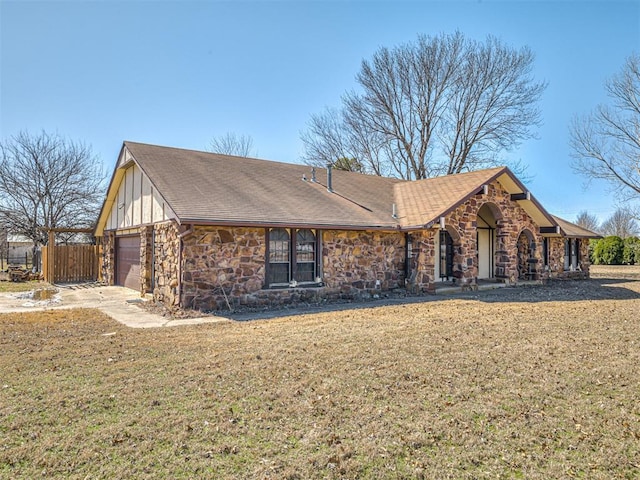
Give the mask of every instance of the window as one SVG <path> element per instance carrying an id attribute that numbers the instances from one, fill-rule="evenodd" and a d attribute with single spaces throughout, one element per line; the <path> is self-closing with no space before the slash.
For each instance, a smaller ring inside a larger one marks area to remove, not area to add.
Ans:
<path id="1" fill-rule="evenodd" d="M 580 255 L 580 243 L 579 239 L 565 239 L 565 246 L 564 269 L 573 271 L 579 269 Z"/>
<path id="2" fill-rule="evenodd" d="M 267 282 L 268 286 L 281 286 L 286 285 L 294 281 L 298 283 L 314 283 L 318 275 L 318 242 L 317 237 L 313 230 L 307 229 L 295 229 L 273 228 L 268 231 L 268 249 Z"/>
<path id="3" fill-rule="evenodd" d="M 440 230 L 440 253 L 439 257 L 440 267 L 440 278 L 447 278 L 447 281 L 453 274 L 453 259 L 454 255 L 453 248 L 453 240 L 450 234 L 445 230 Z"/>
<path id="4" fill-rule="evenodd" d="M 542 253 L 543 257 L 543 267 L 549 267 L 550 252 L 549 245 L 549 238 L 545 237 L 543 237 L 543 243 L 542 247 L 543 249 Z"/>
<path id="5" fill-rule="evenodd" d="M 288 283 L 290 271 L 290 239 L 288 231 L 284 229 L 277 228 L 269 231 L 269 241 L 268 245 L 269 249 L 268 258 L 269 256 L 268 284 L 281 283 Z"/>
<path id="6" fill-rule="evenodd" d="M 310 230 L 304 229 L 306 230 L 298 230 L 296 236 L 296 265 L 294 279 L 299 282 L 314 282 L 316 277 L 316 239 L 314 233 Z"/>

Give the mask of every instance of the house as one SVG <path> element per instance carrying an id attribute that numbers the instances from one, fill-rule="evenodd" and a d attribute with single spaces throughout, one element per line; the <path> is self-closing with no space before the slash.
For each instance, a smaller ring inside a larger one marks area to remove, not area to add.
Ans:
<path id="1" fill-rule="evenodd" d="M 33 251 L 33 241 L 23 235 L 18 234 L 8 233 L 6 237 L 7 238 L 5 251 L 3 256 L 3 260 L 6 261 L 7 265 L 30 265 L 32 261 Z"/>
<path id="2" fill-rule="evenodd" d="M 121 285 L 147 293 L 168 306 L 209 310 L 244 305 L 275 305 L 328 298 L 358 298 L 403 287 L 414 293 L 433 292 L 444 282 L 466 285 L 479 281 L 512 282 L 550 278 L 580 278 L 589 276 L 588 239 L 598 235 L 549 214 L 508 168 L 502 167 L 415 181 L 408 181 L 336 170 L 128 142 L 122 147 L 97 224 L 96 235 L 103 242 L 103 278 L 110 284 Z"/>

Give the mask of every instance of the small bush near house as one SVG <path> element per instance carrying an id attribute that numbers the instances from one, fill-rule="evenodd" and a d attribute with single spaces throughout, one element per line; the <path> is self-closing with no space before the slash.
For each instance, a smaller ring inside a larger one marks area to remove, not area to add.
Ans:
<path id="1" fill-rule="evenodd" d="M 608 236 L 598 241 L 594 247 L 593 252 L 593 263 L 597 265 L 619 265 L 623 263 L 624 240 L 617 236 Z"/>
<path id="2" fill-rule="evenodd" d="M 623 255 L 623 263 L 631 265 L 640 264 L 640 238 L 636 237 L 629 237 L 624 240 Z"/>

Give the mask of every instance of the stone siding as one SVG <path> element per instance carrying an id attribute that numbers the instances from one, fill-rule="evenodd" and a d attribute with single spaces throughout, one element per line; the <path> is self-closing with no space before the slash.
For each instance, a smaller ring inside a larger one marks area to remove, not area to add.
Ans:
<path id="1" fill-rule="evenodd" d="M 140 255 L 140 289 L 141 293 L 148 293 L 152 291 L 153 259 L 153 250 L 154 226 L 143 226 L 140 231 L 140 246 L 141 250 Z"/>
<path id="2" fill-rule="evenodd" d="M 579 270 L 564 270 L 565 250 L 565 242 L 567 239 L 563 237 L 551 237 L 548 242 L 549 250 L 549 263 L 545 273 L 545 278 L 556 279 L 576 279 L 589 278 L 590 259 L 589 258 L 589 239 L 580 239 L 580 254 Z"/>
<path id="3" fill-rule="evenodd" d="M 323 284 L 311 287 L 264 288 L 265 278 L 266 238 L 264 229 L 250 228 L 231 228 L 198 226 L 183 239 L 182 305 L 186 308 L 213 310 L 235 308 L 239 306 L 276 306 L 306 302 L 318 302 L 329 299 L 351 299 L 375 296 L 375 293 L 400 287 L 404 285 L 404 234 L 393 232 L 322 231 L 322 272 Z"/>
<path id="4" fill-rule="evenodd" d="M 430 229 L 415 232 L 411 232 L 411 239 L 412 249 L 410 263 L 410 273 L 406 283 L 407 289 L 413 293 L 432 292 L 435 290 L 435 267 L 436 263 L 439 259 L 439 252 L 436 251 L 436 237 L 440 232 L 436 229 Z"/>
<path id="5" fill-rule="evenodd" d="M 263 288 L 265 276 L 265 259 L 266 253 L 265 230 L 256 228 L 230 228 L 195 226 L 193 232 L 183 239 L 183 307 L 206 310 L 226 309 L 241 304 L 263 304 L 260 300 L 251 297 Z"/>
<path id="6" fill-rule="evenodd" d="M 404 286 L 405 274 L 405 234 L 398 232 L 356 231 L 341 231 L 330 230 L 322 232 L 323 272 L 324 284 L 331 290 L 341 289 L 342 294 L 352 294 L 356 297 L 360 292 L 375 290 L 385 291 Z"/>
<path id="7" fill-rule="evenodd" d="M 103 247 L 102 252 L 101 277 L 103 282 L 107 285 L 115 285 L 115 232 L 106 232 L 102 238 L 102 245 Z"/>
<path id="8" fill-rule="evenodd" d="M 180 298 L 180 241 L 178 225 L 171 221 L 154 225 L 154 246 L 153 250 L 154 262 L 154 281 L 153 296 L 155 300 L 160 302 L 169 308 L 176 308 L 181 305 Z M 144 238 L 142 243 L 146 244 Z"/>
<path id="9" fill-rule="evenodd" d="M 204 310 L 226 310 L 244 306 L 265 307 L 339 299 L 361 299 L 374 297 L 383 292 L 405 287 L 412 293 L 434 292 L 436 284 L 435 274 L 439 253 L 436 248 L 439 231 L 438 225 L 423 230 L 410 232 L 409 278 L 405 278 L 406 234 L 402 232 L 320 230 L 321 242 L 319 275 L 323 281 L 317 285 L 279 288 L 265 288 L 266 235 L 264 228 L 195 226 L 190 231 L 170 221 L 141 228 L 141 292 L 153 291 L 153 298 L 171 308 L 179 307 Z M 454 241 L 454 276 L 464 282 L 472 282 L 478 277 L 477 214 L 488 203 L 496 222 L 494 270 L 496 279 L 509 282 L 521 279 L 589 277 L 588 240 L 581 240 L 580 271 L 564 271 L 564 238 L 549 238 L 549 267 L 542 269 L 542 237 L 536 224 L 498 183 L 493 182 L 486 193 L 473 196 L 445 217 L 445 226 Z M 107 231 L 103 239 L 103 255 L 102 272 L 105 283 L 113 284 L 115 280 L 115 234 Z"/>
<path id="10" fill-rule="evenodd" d="M 539 233 L 539 229 L 531 217 L 516 202 L 511 200 L 510 194 L 495 180 L 488 187 L 487 194 L 478 194 L 470 198 L 445 217 L 445 227 L 452 237 L 454 244 L 454 273 L 466 282 L 474 281 L 478 275 L 477 242 L 477 213 L 486 204 L 490 204 L 496 221 L 495 278 L 508 282 L 516 282 L 519 277 L 518 242 L 525 231 L 532 237 L 535 247 L 532 257 L 530 277 L 538 277 L 541 258 L 542 237 Z M 435 247 L 435 237 L 438 233 L 438 228 L 417 233 L 412 233 L 414 239 L 414 250 L 418 252 L 416 269 L 417 274 L 413 288 L 418 291 L 433 291 L 435 284 L 435 262 L 439 260 Z"/>

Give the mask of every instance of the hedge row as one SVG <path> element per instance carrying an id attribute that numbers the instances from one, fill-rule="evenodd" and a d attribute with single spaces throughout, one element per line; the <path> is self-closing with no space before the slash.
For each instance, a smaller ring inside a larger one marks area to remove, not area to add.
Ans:
<path id="1" fill-rule="evenodd" d="M 640 264 L 640 238 L 636 237 L 630 237 L 623 239 L 617 236 L 609 236 L 599 240 L 591 240 L 590 247 L 591 263 L 598 265 L 603 265 Z"/>

